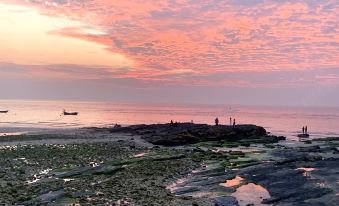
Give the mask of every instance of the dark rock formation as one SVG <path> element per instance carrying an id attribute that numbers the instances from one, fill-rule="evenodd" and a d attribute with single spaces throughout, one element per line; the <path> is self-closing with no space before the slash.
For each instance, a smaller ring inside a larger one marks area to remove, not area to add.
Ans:
<path id="1" fill-rule="evenodd" d="M 30 201 L 23 203 L 25 205 L 46 205 L 51 202 L 56 200 L 60 199 L 65 196 L 66 193 L 65 192 L 62 188 L 61 190 L 55 191 L 51 191 L 45 194 L 43 194 Z"/>
<path id="2" fill-rule="evenodd" d="M 107 165 L 109 166 L 101 166 L 95 167 L 87 166 L 79 167 L 72 169 L 71 169 L 68 171 L 63 172 L 59 173 L 54 173 L 55 177 L 60 178 L 66 178 L 84 175 L 100 175 L 104 174 L 108 175 L 109 174 L 113 174 L 119 171 L 124 169 L 123 167 L 119 166 L 111 166 Z"/>
<path id="3" fill-rule="evenodd" d="M 239 205 L 237 199 L 235 197 L 229 196 L 224 196 L 220 197 L 216 197 L 215 200 L 215 205 L 218 206 L 237 206 Z"/>
<path id="4" fill-rule="evenodd" d="M 134 134 L 139 135 L 147 141 L 156 145 L 172 146 L 179 145 L 201 142 L 202 141 L 217 141 L 222 140 L 235 141 L 243 139 L 260 139 L 264 137 L 267 138 L 268 142 L 276 142 L 284 138 L 281 137 L 271 136 L 267 136 L 266 131 L 263 127 L 258 126 L 254 125 L 247 125 L 225 126 L 224 125 L 212 126 L 204 124 L 180 123 L 176 125 L 172 124 L 137 125 L 134 125 L 129 127 L 119 128 L 113 128 L 109 131 L 114 132 L 126 132 Z"/>
<path id="5" fill-rule="evenodd" d="M 328 194 L 336 194 L 338 189 L 335 181 L 338 169 L 337 158 L 330 158 L 323 160 L 318 160 L 306 161 L 306 159 L 286 163 L 282 165 L 278 165 L 273 163 L 267 163 L 243 169 L 239 174 L 249 182 L 253 182 L 263 186 L 269 191 L 271 198 L 263 200 L 262 204 L 274 204 L 279 202 L 279 205 L 335 205 L 338 200 L 338 196 L 332 195 L 327 197 Z M 306 166 L 310 167 L 314 167 L 316 171 L 307 172 L 297 169 L 297 168 Z M 324 204 L 317 204 L 321 202 Z"/>

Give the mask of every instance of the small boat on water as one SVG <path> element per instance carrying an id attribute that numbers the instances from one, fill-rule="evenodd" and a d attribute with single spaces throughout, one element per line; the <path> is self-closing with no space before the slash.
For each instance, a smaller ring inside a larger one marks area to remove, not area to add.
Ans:
<path id="1" fill-rule="evenodd" d="M 8 113 L 10 111 L 6 110 L 0 110 L 0 113 Z"/>
<path id="2" fill-rule="evenodd" d="M 66 115 L 78 115 L 78 112 L 66 112 L 64 109 L 63 114 Z"/>

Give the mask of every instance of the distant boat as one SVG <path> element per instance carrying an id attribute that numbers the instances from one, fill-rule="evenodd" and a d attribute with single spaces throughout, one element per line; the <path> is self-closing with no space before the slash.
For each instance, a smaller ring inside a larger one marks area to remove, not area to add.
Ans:
<path id="1" fill-rule="evenodd" d="M 8 113 L 10 111 L 7 110 L 3 110 L 1 111 L 0 109 L 0 113 Z"/>
<path id="2" fill-rule="evenodd" d="M 66 115 L 78 115 L 78 112 L 66 112 L 64 109 L 63 114 Z"/>

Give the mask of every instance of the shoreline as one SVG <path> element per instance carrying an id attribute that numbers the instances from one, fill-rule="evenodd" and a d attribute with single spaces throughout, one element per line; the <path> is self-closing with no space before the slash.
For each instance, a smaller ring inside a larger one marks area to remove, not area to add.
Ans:
<path id="1" fill-rule="evenodd" d="M 0 137 L 0 203 L 13 204 L 17 203 L 27 205 L 42 203 L 64 205 L 79 204 L 83 205 L 104 204 L 127 205 L 198 205 L 202 206 L 223 205 L 244 205 L 248 204 L 263 205 L 277 204 L 302 205 L 332 205 L 339 197 L 335 194 L 339 192 L 336 173 L 339 169 L 336 163 L 339 158 L 339 142 L 338 138 L 307 142 L 299 142 L 291 147 L 283 145 L 289 141 L 280 141 L 264 134 L 258 126 L 240 126 L 237 134 L 230 127 L 201 125 L 182 125 L 177 128 L 165 123 L 158 125 L 137 125 L 120 128 L 85 128 L 60 132 L 54 131 L 49 134 L 40 133 L 16 136 Z M 248 191 L 253 190 L 267 191 L 258 196 Z M 167 145 L 167 140 L 178 142 L 174 145 Z M 189 141 L 181 141 L 187 137 Z M 236 135 L 235 139 L 229 134 Z"/>
<path id="2" fill-rule="evenodd" d="M 4 136 L 30 135 L 43 134 L 65 134 L 79 130 L 84 130 L 92 128 L 110 128 L 114 126 L 114 124 L 109 125 L 94 127 L 39 127 L 14 127 L 16 126 L 10 127 L 0 127 L 0 138 Z M 288 131 L 283 132 L 279 131 L 280 132 L 270 132 L 268 133 L 277 136 L 285 136 L 287 140 L 292 141 L 300 141 L 300 138 L 298 136 L 299 133 L 295 131 L 288 132 Z M 339 134 L 337 134 L 332 132 L 328 132 L 314 133 L 313 131 L 308 139 L 313 140 L 311 139 L 328 138 L 339 138 Z M 130 125 L 121 125 L 124 127 L 129 127 L 137 125 L 142 125 L 140 124 L 132 124 Z M 160 124 L 167 124 L 165 123 L 157 123 Z M 265 128 L 266 130 L 271 128 Z M 223 126 L 227 126 L 229 125 L 225 125 Z"/>

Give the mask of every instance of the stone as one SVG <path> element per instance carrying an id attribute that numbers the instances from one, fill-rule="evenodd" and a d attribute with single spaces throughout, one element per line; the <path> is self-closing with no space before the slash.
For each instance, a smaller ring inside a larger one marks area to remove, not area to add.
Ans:
<path id="1" fill-rule="evenodd" d="M 109 131 L 113 133 L 120 132 L 126 132 L 134 134 L 139 135 L 148 142 L 156 145 L 171 146 L 190 144 L 205 141 L 221 141 L 219 140 L 235 141 L 243 139 L 263 140 L 269 143 L 272 142 L 276 142 L 283 138 L 279 137 L 273 136 L 271 135 L 267 137 L 266 130 L 262 127 L 254 125 L 242 125 L 230 126 L 222 125 L 214 126 L 203 124 L 179 123 L 177 127 L 170 124 L 137 125 L 132 126 L 123 128 L 113 128 Z M 250 143 L 243 143 L 248 145 Z"/>
<path id="2" fill-rule="evenodd" d="M 215 203 L 215 206 L 239 206 L 238 202 L 236 198 L 231 196 L 223 196 L 221 197 L 217 197 L 214 199 Z"/>

